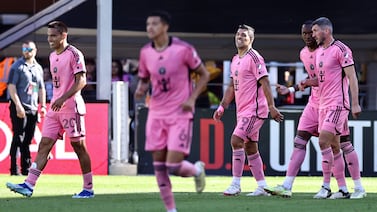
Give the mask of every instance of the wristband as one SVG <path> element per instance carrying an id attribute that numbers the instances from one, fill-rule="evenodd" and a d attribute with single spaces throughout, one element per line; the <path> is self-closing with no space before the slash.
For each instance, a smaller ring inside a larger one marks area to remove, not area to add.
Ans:
<path id="1" fill-rule="evenodd" d="M 290 93 L 294 93 L 295 92 L 295 88 L 293 87 L 289 87 L 288 89 Z"/>
<path id="2" fill-rule="evenodd" d="M 224 112 L 224 108 L 221 104 L 217 109 L 216 111 L 220 113 L 223 113 Z"/>

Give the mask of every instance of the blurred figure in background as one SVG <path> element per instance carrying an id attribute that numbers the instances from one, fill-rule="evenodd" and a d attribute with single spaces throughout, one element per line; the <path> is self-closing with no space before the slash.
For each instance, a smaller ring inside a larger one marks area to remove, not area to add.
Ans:
<path id="1" fill-rule="evenodd" d="M 6 100 L 7 98 L 7 91 L 6 93 L 7 87 L 7 81 L 9 76 L 9 72 L 12 64 L 16 61 L 16 58 L 12 57 L 5 57 L 2 55 L 2 51 L 0 51 L 0 100 Z"/>
<path id="2" fill-rule="evenodd" d="M 43 76 L 45 85 L 46 95 L 46 100 L 49 101 L 52 99 L 53 92 L 53 88 L 52 77 L 51 73 L 48 67 L 44 67 L 46 68 L 43 68 Z"/>
<path id="3" fill-rule="evenodd" d="M 135 95 L 136 99 L 144 96 L 151 85 L 152 89 L 146 126 L 146 133 L 145 150 L 151 152 L 153 160 L 155 175 L 160 192 L 160 196 L 164 203 L 165 207 L 168 212 L 177 212 L 169 174 L 184 177 L 194 177 L 196 191 L 199 193 L 203 191 L 205 187 L 205 171 L 203 162 L 198 161 L 194 164 L 186 160 L 191 150 L 193 119 L 195 108 L 195 102 L 201 91 L 206 85 L 209 79 L 209 75 L 194 47 L 186 42 L 176 37 L 169 36 L 168 31 L 170 24 L 170 14 L 163 11 L 154 11 L 147 18 L 146 25 L 146 29 L 148 36 L 151 41 L 142 48 L 140 52 L 139 70 L 138 74 L 140 78 Z M 193 89 L 191 78 L 189 76 L 192 71 L 200 75 L 199 80 Z"/>
<path id="4" fill-rule="evenodd" d="M 89 59 L 85 59 L 85 63 L 87 72 L 86 76 L 87 78 L 87 83 L 83 90 L 82 89 L 82 94 L 86 101 L 87 100 L 96 100 L 96 61 L 92 58 L 87 58 Z"/>

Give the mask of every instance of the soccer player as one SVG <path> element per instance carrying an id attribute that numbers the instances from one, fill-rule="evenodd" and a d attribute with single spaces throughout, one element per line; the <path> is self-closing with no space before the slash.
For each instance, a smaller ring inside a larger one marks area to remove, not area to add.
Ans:
<path id="1" fill-rule="evenodd" d="M 340 41 L 333 38 L 333 26 L 330 20 L 325 17 L 320 17 L 313 22 L 312 30 L 313 36 L 319 46 L 316 56 L 316 65 L 318 69 L 317 79 L 320 95 L 319 120 L 319 144 L 322 154 L 322 169 L 324 180 L 321 190 L 313 198 L 326 198 L 330 191 L 328 183 L 330 181 L 325 176 L 331 176 L 332 168 L 335 165 L 335 172 L 338 165 L 334 163 L 334 156 L 337 157 L 340 146 L 340 135 L 347 123 L 349 111 L 351 111 L 353 118 L 357 118 L 361 111 L 358 98 L 358 84 L 356 76 L 352 52 L 349 47 Z M 355 190 L 352 198 L 363 198 L 366 194 L 360 183 Z M 333 194 L 330 198 L 335 199 L 348 197 L 347 192 L 340 189 L 340 191 Z M 350 105 L 349 89 L 351 96 L 351 103 Z M 348 143 L 344 146 L 349 148 Z"/>
<path id="2" fill-rule="evenodd" d="M 176 37 L 169 36 L 168 31 L 170 23 L 170 15 L 164 11 L 154 11 L 147 17 L 146 24 L 147 37 L 152 40 L 144 46 L 140 52 L 139 65 L 139 80 L 137 88 L 135 92 L 135 98 L 139 99 L 146 94 L 151 83 L 151 95 L 149 105 L 149 111 L 146 126 L 146 139 L 145 150 L 152 153 L 154 170 L 161 197 L 168 212 L 176 211 L 176 207 L 169 174 L 184 177 L 194 176 L 197 193 L 203 192 L 205 185 L 205 176 L 204 163 L 200 161 L 193 164 L 183 159 L 190 153 L 192 135 L 193 117 L 195 102 L 201 90 L 205 87 L 209 77 L 209 73 L 205 68 L 194 47 Z M 192 70 L 201 76 L 194 89 L 190 76 Z"/>
<path id="3" fill-rule="evenodd" d="M 38 152 L 35 160 L 30 167 L 28 175 L 24 183 L 19 184 L 7 183 L 6 185 L 10 190 L 28 197 L 32 196 L 34 188 L 39 177 L 48 162 L 48 156 L 50 151 L 58 139 L 64 131 L 69 138 L 72 146 L 79 159 L 81 169 L 83 176 L 83 189 L 80 193 L 72 195 L 72 198 L 90 198 L 94 197 L 90 157 L 87 151 L 85 140 L 85 129 L 84 116 L 86 108 L 81 93 L 82 88 L 86 85 L 86 71 L 83 53 L 67 42 L 68 31 L 67 27 L 63 22 L 57 21 L 53 21 L 47 25 L 47 38 L 50 48 L 54 50 L 50 55 L 50 68 L 53 80 L 54 88 L 50 108 L 47 113 L 44 123 L 42 133 L 42 138 L 38 148 Z"/>
<path id="4" fill-rule="evenodd" d="M 257 182 L 258 186 L 254 192 L 247 194 L 249 196 L 263 196 L 270 195 L 263 190 L 267 185 L 264 174 L 262 160 L 258 149 L 259 131 L 264 122 L 264 119 L 268 118 L 268 111 L 270 111 L 271 116 L 275 121 L 279 122 L 283 120 L 283 116 L 274 105 L 274 100 L 272 95 L 266 67 L 263 57 L 251 46 L 254 40 L 254 28 L 244 24 L 239 26 L 235 36 L 235 43 L 238 52 L 233 58 L 231 64 L 231 80 L 225 92 L 218 109 L 214 112 L 213 117 L 215 120 L 219 121 L 224 113 L 224 109 L 228 107 L 232 100 L 235 98 L 237 115 L 237 124 L 234 130 L 231 138 L 232 154 L 232 173 L 233 177 L 231 185 L 222 193 L 227 196 L 238 195 L 241 191 L 240 183 L 246 158 L 245 153 L 246 153 L 249 166 L 252 174 Z"/>
<path id="5" fill-rule="evenodd" d="M 309 100 L 300 118 L 294 143 L 294 147 L 283 184 L 275 187 L 268 187 L 264 189 L 269 193 L 285 197 L 292 197 L 292 192 L 291 192 L 294 180 L 304 160 L 306 152 L 306 146 L 311 136 L 318 136 L 319 94 L 319 88 L 316 86 L 312 86 Z M 301 28 L 301 34 L 302 38 L 305 43 L 305 47 L 300 50 L 300 59 L 303 63 L 310 79 L 315 79 L 316 77 L 315 57 L 318 45 L 312 35 L 312 21 L 306 21 Z M 358 166 L 358 159 L 357 154 L 349 140 L 349 134 L 348 125 L 346 124 L 341 136 L 341 147 L 345 155 L 349 170 L 355 183 L 355 187 L 364 190 L 360 181 L 360 172 Z M 340 190 L 346 190 L 344 171 L 345 166 L 341 152 L 338 152 L 338 154 L 334 156 L 334 167 L 333 172 L 336 179 L 337 179 Z M 300 84 L 296 85 L 296 86 L 288 88 L 282 85 L 277 85 L 277 90 L 280 94 L 285 95 L 299 90 Z M 332 176 L 327 176 L 329 188 L 330 178 Z M 331 192 L 327 192 L 326 196 L 330 198 Z M 357 193 L 357 189 L 355 189 L 355 194 L 351 195 L 353 196 Z M 358 183 L 360 186 L 356 187 Z"/>

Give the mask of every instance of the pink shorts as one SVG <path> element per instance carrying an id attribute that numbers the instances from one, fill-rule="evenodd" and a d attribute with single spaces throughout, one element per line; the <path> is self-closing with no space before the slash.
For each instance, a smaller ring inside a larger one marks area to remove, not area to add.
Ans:
<path id="1" fill-rule="evenodd" d="M 193 120 L 188 118 L 183 118 L 179 117 L 175 118 L 167 119 L 148 117 L 146 125 L 146 138 L 145 151 L 154 151 L 166 149 L 169 151 L 175 151 L 184 153 L 187 156 L 190 152 L 192 140 L 192 132 Z"/>
<path id="2" fill-rule="evenodd" d="M 320 114 L 319 119 L 319 131 L 323 131 L 324 130 L 333 133 L 334 135 L 338 135 L 342 134 L 345 130 L 344 130 L 346 123 L 348 119 L 349 111 L 344 108 L 345 107 L 339 106 L 334 106 L 324 109 L 320 109 L 319 114 Z"/>
<path id="3" fill-rule="evenodd" d="M 78 141 L 85 137 L 85 123 L 84 116 L 77 113 L 57 113 L 50 110 L 47 114 L 44 121 L 42 133 L 42 137 L 47 137 L 56 140 L 62 136 L 62 132 L 65 131 L 67 137 L 69 137 L 71 141 Z"/>
<path id="4" fill-rule="evenodd" d="M 314 136 L 318 136 L 319 135 L 318 131 L 319 119 L 319 109 L 311 106 L 312 105 L 307 105 L 304 109 L 299 120 L 298 126 L 298 130 L 300 131 L 304 131 L 308 132 L 312 135 Z"/>
<path id="5" fill-rule="evenodd" d="M 253 117 L 237 117 L 237 124 L 233 132 L 233 134 L 239 137 L 245 141 L 243 142 L 253 141 L 257 142 L 259 139 L 259 132 L 264 122 L 264 119 L 261 119 L 256 116 L 251 116 Z"/>
<path id="6" fill-rule="evenodd" d="M 348 119 L 346 119 L 344 123 L 343 128 L 341 134 L 341 136 L 345 136 L 350 135 L 350 132 L 348 124 Z"/>

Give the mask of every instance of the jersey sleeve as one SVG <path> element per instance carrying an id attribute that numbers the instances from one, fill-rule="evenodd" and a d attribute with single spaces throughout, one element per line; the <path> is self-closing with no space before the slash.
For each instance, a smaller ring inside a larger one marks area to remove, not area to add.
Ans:
<path id="1" fill-rule="evenodd" d="M 73 56 L 71 60 L 71 66 L 73 71 L 74 69 L 74 74 L 76 74 L 82 72 L 86 72 L 85 61 L 84 62 L 84 57 L 82 53 L 76 49 L 72 50 Z"/>
<path id="2" fill-rule="evenodd" d="M 199 66 L 202 62 L 197 52 L 193 46 L 189 45 L 186 51 L 186 63 L 187 63 L 189 68 L 193 70 L 199 67 Z"/>
<path id="3" fill-rule="evenodd" d="M 255 66 L 252 70 L 256 71 L 254 73 L 256 77 L 257 80 L 260 80 L 262 77 L 267 76 L 268 76 L 268 72 L 266 66 L 266 65 L 263 58 L 262 57 L 258 57 L 258 60 L 255 61 L 255 63 L 251 63 L 255 65 Z"/>
<path id="4" fill-rule="evenodd" d="M 352 65 L 354 65 L 354 62 L 352 52 L 345 44 L 343 49 L 342 47 L 340 52 L 339 50 L 338 57 L 340 63 L 343 68 Z"/>

